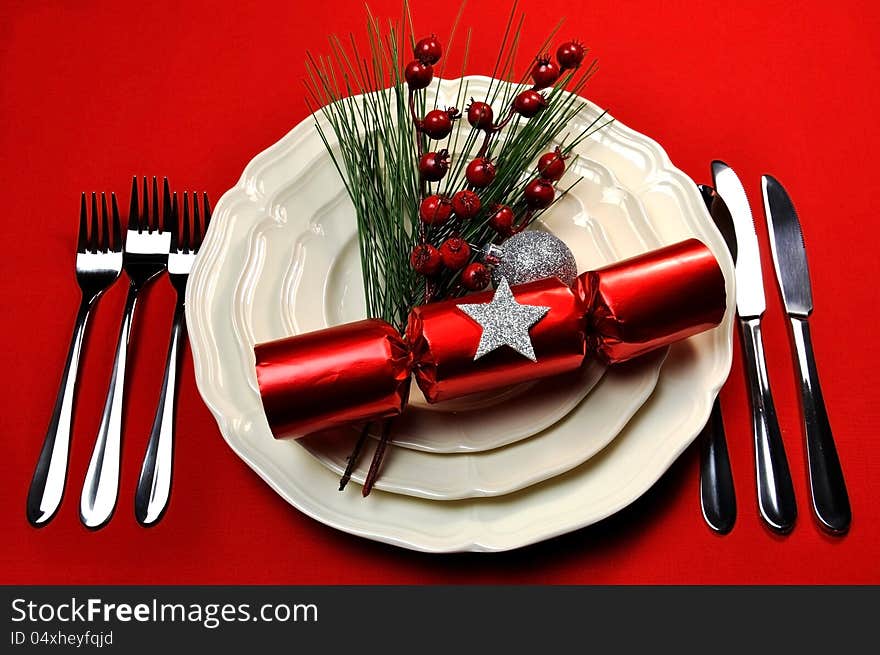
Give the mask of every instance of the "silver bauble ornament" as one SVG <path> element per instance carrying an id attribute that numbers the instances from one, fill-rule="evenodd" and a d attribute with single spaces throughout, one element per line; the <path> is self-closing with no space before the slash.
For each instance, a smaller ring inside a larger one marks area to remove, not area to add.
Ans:
<path id="1" fill-rule="evenodd" d="M 487 258 L 495 264 L 492 274 L 493 283 L 497 286 L 503 277 L 511 286 L 555 276 L 567 285 L 571 284 L 577 276 L 577 266 L 573 254 L 563 241 L 548 232 L 528 230 L 513 235 L 501 244 L 489 246 Z"/>

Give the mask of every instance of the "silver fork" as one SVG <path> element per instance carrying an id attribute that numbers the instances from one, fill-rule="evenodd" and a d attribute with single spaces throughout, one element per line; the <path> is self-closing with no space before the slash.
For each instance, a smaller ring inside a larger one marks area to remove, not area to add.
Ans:
<path id="1" fill-rule="evenodd" d="M 135 499 L 135 515 L 140 524 L 147 526 L 156 524 L 162 517 L 167 507 L 171 489 L 173 450 L 175 427 L 176 394 L 185 340 L 186 329 L 184 312 L 186 283 L 210 220 L 211 210 L 207 193 L 202 193 L 204 220 L 202 224 L 198 193 L 192 193 L 192 211 L 190 211 L 190 195 L 184 191 L 182 202 L 182 235 L 179 236 L 179 218 L 177 192 L 172 199 L 171 224 L 167 228 L 171 233 L 171 246 L 168 262 L 169 278 L 176 292 L 176 302 L 164 377 L 157 408 L 137 487 Z"/>
<path id="2" fill-rule="evenodd" d="M 27 518 L 34 527 L 44 526 L 53 518 L 61 502 L 65 486 L 78 370 L 87 325 L 92 307 L 105 290 L 115 282 L 121 272 L 123 258 L 120 220 L 115 194 L 111 194 L 112 223 L 109 218 L 106 194 L 101 193 L 101 217 L 100 230 L 96 194 L 91 193 L 91 231 L 87 231 L 88 219 L 86 193 L 82 194 L 75 270 L 77 282 L 81 290 L 81 302 L 76 316 L 73 334 L 54 408 L 27 497 Z"/>
<path id="3" fill-rule="evenodd" d="M 128 227 L 123 257 L 123 267 L 129 278 L 129 287 L 118 340 L 110 383 L 101 422 L 80 498 L 80 519 L 85 526 L 95 529 L 104 526 L 112 515 L 117 501 L 119 481 L 124 391 L 128 345 L 138 294 L 166 268 L 171 238 L 170 232 L 162 227 L 171 212 L 168 180 L 164 180 L 164 205 L 160 221 L 158 185 L 156 178 L 152 178 L 152 204 L 148 198 L 147 178 L 143 178 L 143 203 L 139 212 L 137 176 L 133 181 Z"/>

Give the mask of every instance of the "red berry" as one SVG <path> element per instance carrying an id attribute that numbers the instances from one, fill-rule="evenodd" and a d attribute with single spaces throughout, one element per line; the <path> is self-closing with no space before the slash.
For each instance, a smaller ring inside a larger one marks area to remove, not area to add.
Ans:
<path id="1" fill-rule="evenodd" d="M 431 36 L 423 38 L 417 42 L 414 48 L 414 55 L 416 59 L 425 64 L 431 65 L 437 63 L 442 55 L 442 47 L 436 36 L 432 34 Z"/>
<path id="2" fill-rule="evenodd" d="M 452 120 L 461 116 L 458 108 L 452 107 L 446 110 L 434 109 L 427 113 L 421 124 L 421 128 L 424 133 L 431 138 L 437 140 L 442 139 L 448 136 L 452 129 Z"/>
<path id="3" fill-rule="evenodd" d="M 540 178 L 536 178 L 527 184 L 523 191 L 527 205 L 533 209 L 542 209 L 547 207 L 553 202 L 555 195 L 555 189 L 550 181 Z"/>
<path id="4" fill-rule="evenodd" d="M 560 71 L 558 65 L 550 60 L 549 56 L 545 56 L 537 58 L 532 70 L 531 75 L 534 81 L 534 85 L 535 89 L 542 89 L 552 86 L 559 79 Z"/>
<path id="5" fill-rule="evenodd" d="M 465 266 L 471 255 L 471 249 L 469 245 L 465 240 L 458 236 L 452 236 L 444 241 L 441 245 L 439 249 L 443 264 L 448 268 L 452 270 L 457 270 Z"/>
<path id="6" fill-rule="evenodd" d="M 557 50 L 556 57 L 559 65 L 563 71 L 570 69 L 578 68 L 581 64 L 585 56 L 585 49 L 583 45 L 576 41 L 571 41 L 561 44 Z"/>
<path id="7" fill-rule="evenodd" d="M 488 284 L 490 280 L 490 274 L 488 269 L 484 264 L 477 262 L 473 262 L 465 267 L 461 274 L 461 283 L 466 288 L 474 291 L 484 289 Z"/>
<path id="8" fill-rule="evenodd" d="M 542 178 L 551 181 L 556 181 L 560 180 L 565 170 L 565 161 L 566 157 L 558 146 L 555 151 L 546 153 L 539 158 L 537 165 L 538 172 Z"/>
<path id="9" fill-rule="evenodd" d="M 419 161 L 419 170 L 422 177 L 429 181 L 437 181 L 443 178 L 447 172 L 449 167 L 449 157 L 447 149 L 444 149 L 438 152 L 430 152 L 423 154 Z"/>
<path id="10" fill-rule="evenodd" d="M 472 186 L 480 188 L 485 187 L 492 183 L 496 175 L 496 169 L 494 164 L 488 158 L 482 157 L 478 157 L 470 162 L 466 169 L 466 179 Z"/>
<path id="11" fill-rule="evenodd" d="M 415 246 L 411 254 L 410 261 L 413 268 L 417 272 L 423 275 L 433 275 L 437 273 L 442 266 L 442 260 L 440 252 L 433 246 L 429 244 L 420 244 Z"/>
<path id="12" fill-rule="evenodd" d="M 481 207 L 481 202 L 479 196 L 474 192 L 470 190 L 462 190 L 455 193 L 452 199 L 452 206 L 455 213 L 460 219 L 465 220 L 473 218 L 479 211 Z"/>
<path id="13" fill-rule="evenodd" d="M 515 111 L 525 118 L 529 118 L 533 117 L 542 111 L 548 104 L 543 95 L 532 89 L 528 89 L 518 94 L 514 100 L 513 106 Z"/>
<path id="14" fill-rule="evenodd" d="M 515 217 L 513 210 L 508 205 L 494 205 L 494 212 L 489 219 L 489 223 L 492 228 L 502 236 L 508 236 L 512 234 Z"/>
<path id="15" fill-rule="evenodd" d="M 487 129 L 492 127 L 494 119 L 493 109 L 490 105 L 484 102 L 476 101 L 472 101 L 467 110 L 467 115 L 468 121 L 474 128 L 481 129 Z"/>
<path id="16" fill-rule="evenodd" d="M 452 205 L 448 197 L 435 194 L 429 196 L 422 200 L 419 210 L 420 219 L 427 224 L 432 225 L 439 225 L 448 221 L 452 213 Z"/>
<path id="17" fill-rule="evenodd" d="M 414 60 L 409 63 L 405 69 L 404 75 L 407 83 L 411 89 L 416 90 L 423 89 L 429 85 L 433 78 L 433 69 L 431 65 L 422 63 Z"/>

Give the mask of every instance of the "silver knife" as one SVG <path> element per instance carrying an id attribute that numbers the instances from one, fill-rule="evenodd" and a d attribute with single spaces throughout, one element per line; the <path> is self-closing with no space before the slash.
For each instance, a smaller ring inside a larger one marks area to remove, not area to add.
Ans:
<path id="1" fill-rule="evenodd" d="M 773 177 L 766 175 L 762 177 L 762 187 L 776 277 L 781 290 L 786 312 L 790 318 L 792 338 L 799 370 L 811 493 L 814 512 L 824 528 L 835 534 L 847 532 L 851 521 L 851 510 L 844 478 L 834 442 L 819 382 L 807 319 L 813 310 L 812 292 L 801 227 L 794 206 L 782 185 Z"/>
<path id="2" fill-rule="evenodd" d="M 709 527 L 721 534 L 727 534 L 733 529 L 737 515 L 735 490 L 727 446 L 719 396 L 715 397 L 709 419 L 700 436 L 700 497 L 703 516 Z M 737 247 L 733 221 L 723 200 L 712 187 L 698 185 L 705 204 L 714 223 L 721 233 L 725 243 L 734 261 L 737 256 Z"/>
<path id="3" fill-rule="evenodd" d="M 759 511 L 768 525 L 781 532 L 788 532 L 793 527 L 797 513 L 795 497 L 789 468 L 772 398 L 764 353 L 761 329 L 761 318 L 765 310 L 765 300 L 758 242 L 754 224 L 747 197 L 740 181 L 734 171 L 721 161 L 712 161 L 714 186 L 725 202 L 733 218 L 738 246 L 738 255 L 735 267 L 737 308 L 743 340 L 745 364 L 748 378 L 751 401 Z"/>

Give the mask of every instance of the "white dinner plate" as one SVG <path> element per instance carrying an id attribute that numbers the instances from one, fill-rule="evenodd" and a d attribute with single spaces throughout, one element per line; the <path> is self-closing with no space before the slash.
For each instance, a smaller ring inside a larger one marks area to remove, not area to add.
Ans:
<path id="1" fill-rule="evenodd" d="M 272 215 L 279 225 L 289 219 L 278 195 L 313 182 L 308 172 L 313 127 L 307 120 L 250 163 L 238 184 L 219 201 L 212 225 L 187 288 L 187 312 L 199 388 L 229 446 L 283 497 L 312 517 L 345 531 L 407 547 L 426 551 L 506 550 L 569 531 L 604 518 L 642 495 L 696 435 L 707 419 L 712 400 L 730 368 L 731 350 L 732 264 L 692 182 L 672 165 L 659 145 L 616 122 L 581 145 L 585 158 L 614 172 L 622 187 L 636 195 L 660 244 L 673 243 L 692 236 L 702 239 L 717 256 L 727 279 L 728 309 L 722 326 L 673 347 L 654 394 L 612 443 L 587 462 L 564 474 L 509 495 L 443 503 L 377 491 L 364 501 L 356 489 L 336 493 L 337 475 L 317 462 L 296 442 L 274 440 L 269 432 L 256 389 L 252 349 L 255 335 L 240 332 L 248 323 L 237 320 L 234 293 L 250 252 L 248 239 L 256 222 Z M 599 108 L 586 102 L 572 130 L 599 114 Z M 477 95 L 486 78 L 472 78 L 472 88 Z M 306 173 L 292 186 L 293 172 L 306 168 Z M 615 189 L 596 189 L 596 193 L 615 195 Z M 456 81 L 443 81 L 451 90 Z"/>

